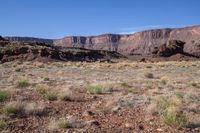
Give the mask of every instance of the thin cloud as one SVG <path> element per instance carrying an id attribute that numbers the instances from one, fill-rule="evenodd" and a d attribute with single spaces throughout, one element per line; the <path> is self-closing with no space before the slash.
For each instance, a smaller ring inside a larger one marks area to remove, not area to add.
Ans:
<path id="1" fill-rule="evenodd" d="M 134 31 L 130 31 L 132 32 L 121 32 L 118 34 L 133 34 L 137 32 Z"/>
<path id="2" fill-rule="evenodd" d="M 137 32 L 151 29 L 155 29 L 166 28 L 173 28 L 184 27 L 187 25 L 147 25 L 145 26 L 131 27 L 129 27 L 121 28 L 119 34 L 133 34 Z"/>
<path id="3" fill-rule="evenodd" d="M 163 26 L 160 25 L 147 25 L 149 26 L 145 26 L 131 27 L 122 28 L 119 30 L 123 31 L 134 30 L 138 31 L 136 30 L 140 30 L 152 28 L 158 28 Z"/>

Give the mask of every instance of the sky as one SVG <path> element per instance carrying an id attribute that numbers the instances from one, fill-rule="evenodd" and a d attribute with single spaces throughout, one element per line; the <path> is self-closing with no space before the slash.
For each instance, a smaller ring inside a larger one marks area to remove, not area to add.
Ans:
<path id="1" fill-rule="evenodd" d="M 186 27 L 184 26 L 200 25 L 200 0 L 0 0 L 0 35 L 5 36 L 24 36 L 46 38 L 54 39 L 61 38 L 67 36 L 79 36 L 77 35 L 85 36 L 96 35 L 108 33 L 121 34 L 127 34 L 145 30 L 150 29 Z"/>

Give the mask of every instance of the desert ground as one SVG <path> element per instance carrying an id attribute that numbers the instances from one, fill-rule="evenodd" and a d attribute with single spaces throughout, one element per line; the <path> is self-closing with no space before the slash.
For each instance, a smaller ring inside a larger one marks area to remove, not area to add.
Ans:
<path id="1" fill-rule="evenodd" d="M 23 62 L 16 61 L 0 64 L 0 128 L 1 132 L 20 133 L 42 133 L 87 132 L 91 133 L 95 132 L 116 133 L 190 133 L 200 133 L 200 61 L 187 61 L 175 62 L 171 61 L 165 62 L 153 62 L 117 61 L 112 63 L 102 62 L 95 62 L 91 63 L 83 62 L 51 62 L 47 63 L 37 62 Z"/>

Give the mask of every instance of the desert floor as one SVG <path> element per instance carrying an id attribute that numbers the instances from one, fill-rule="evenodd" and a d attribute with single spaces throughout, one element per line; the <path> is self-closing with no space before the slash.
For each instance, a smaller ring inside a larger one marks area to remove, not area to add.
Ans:
<path id="1" fill-rule="evenodd" d="M 158 133 L 156 132 L 171 133 L 200 132 L 200 62 L 196 61 L 192 62 L 169 62 L 147 63 L 127 61 L 119 61 L 116 63 L 104 63 L 96 62 L 92 63 L 80 62 L 53 62 L 49 63 L 33 62 L 11 62 L 0 64 L 0 128 L 1 132 L 24 133 L 79 132 L 107 132 L 118 133 L 122 132 L 139 133 Z"/>

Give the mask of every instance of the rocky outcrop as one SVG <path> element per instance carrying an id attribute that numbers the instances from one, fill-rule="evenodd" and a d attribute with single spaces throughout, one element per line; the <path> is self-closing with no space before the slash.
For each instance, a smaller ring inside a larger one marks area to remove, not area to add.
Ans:
<path id="1" fill-rule="evenodd" d="M 131 35 L 123 35 L 107 34 L 98 36 L 82 37 L 67 37 L 62 39 L 54 40 L 54 45 L 60 46 L 75 47 L 81 47 L 89 49 L 99 49 L 103 50 L 116 51 L 125 55 L 140 56 L 153 56 L 152 53 L 154 53 L 155 49 L 163 46 L 163 44 L 167 44 L 171 40 L 177 40 L 181 41 L 185 43 L 183 49 L 184 52 L 196 56 L 200 56 L 200 40 L 200 26 L 195 26 L 191 27 L 175 29 L 163 29 L 149 30 L 141 32 L 136 33 Z M 171 55 L 171 53 L 167 54 L 160 54 L 161 56 L 164 55 Z"/>
<path id="2" fill-rule="evenodd" d="M 37 60 L 40 61 L 51 61 L 55 60 L 60 61 L 90 61 L 88 62 L 95 61 L 110 61 L 108 60 L 113 59 L 126 58 L 116 52 L 105 51 L 99 50 L 89 50 L 81 48 L 67 48 L 52 46 L 44 43 L 34 42 L 11 42 L 4 40 L 6 41 L 0 41 L 0 62 L 7 62 L 16 60 L 27 61 Z"/>
<path id="3" fill-rule="evenodd" d="M 5 40 L 1 35 L 0 37 L 0 41 L 4 41 Z"/>
<path id="4" fill-rule="evenodd" d="M 53 45 L 53 40 L 51 39 L 35 38 L 33 37 L 3 37 L 6 39 L 13 42 L 37 42 L 44 43 L 48 44 Z"/>
<path id="5" fill-rule="evenodd" d="M 131 56 L 150 57 L 159 57 L 159 56 L 163 57 L 172 56 L 173 54 L 177 54 L 177 50 L 179 51 L 178 47 L 172 50 L 168 46 L 171 42 L 176 43 L 176 46 L 179 46 L 179 41 L 184 42 L 183 49 L 182 48 L 182 53 L 179 52 L 179 54 L 183 54 L 183 53 L 188 56 L 196 57 L 200 57 L 200 26 L 194 26 L 192 27 L 181 28 L 173 29 L 163 29 L 149 30 L 129 35 L 106 34 L 97 36 L 90 36 L 86 37 L 82 36 L 77 36 L 67 37 L 60 39 L 52 40 L 48 39 L 26 38 L 11 37 L 7 37 L 8 40 L 13 41 L 26 41 L 43 42 L 57 46 L 68 47 L 74 47 L 90 49 L 96 50 L 100 50 L 115 51 L 127 56 Z M 158 52 L 158 54 L 154 53 Z"/>
<path id="6" fill-rule="evenodd" d="M 159 57 L 161 56 L 163 57 L 167 57 L 177 54 L 184 54 L 184 51 L 183 50 L 185 42 L 184 42 L 177 40 L 169 40 L 171 41 L 167 42 L 167 44 L 164 44 L 158 47 L 153 47 L 154 49 L 152 51 L 152 55 L 155 55 Z"/>

